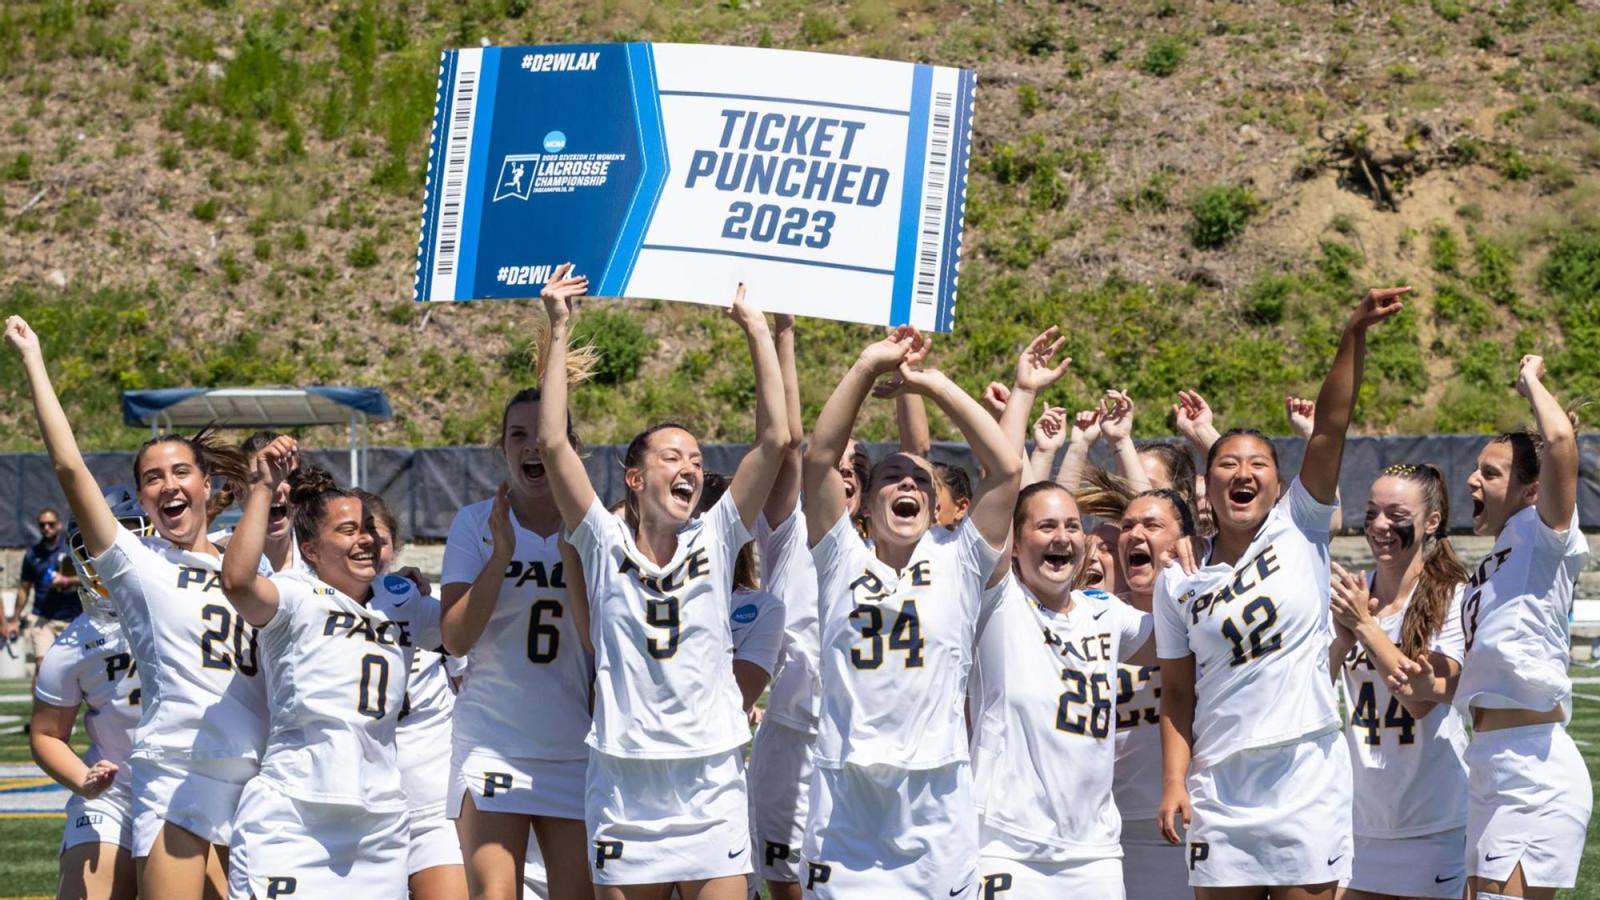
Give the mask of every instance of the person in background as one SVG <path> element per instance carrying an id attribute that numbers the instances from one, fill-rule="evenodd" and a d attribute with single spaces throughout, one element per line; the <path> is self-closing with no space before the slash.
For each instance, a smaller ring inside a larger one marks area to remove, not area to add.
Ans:
<path id="1" fill-rule="evenodd" d="M 62 518 L 57 510 L 47 507 L 37 512 L 36 521 L 41 537 L 24 554 L 13 614 L 9 617 L 0 616 L 0 640 L 9 640 L 23 632 L 36 667 L 54 641 L 84 611 L 77 592 L 78 582 L 63 535 Z M 32 614 L 25 627 L 23 617 L 31 606 Z"/>

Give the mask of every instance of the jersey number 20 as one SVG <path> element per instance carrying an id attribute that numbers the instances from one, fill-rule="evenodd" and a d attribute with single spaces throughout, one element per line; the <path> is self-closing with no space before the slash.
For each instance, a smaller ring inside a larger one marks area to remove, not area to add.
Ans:
<path id="1" fill-rule="evenodd" d="M 256 639 L 253 631 L 246 637 L 246 623 L 243 616 L 234 617 L 232 609 L 216 604 L 209 604 L 201 609 L 201 617 L 209 626 L 216 622 L 215 626 L 207 629 L 201 637 L 200 646 L 203 667 L 224 670 L 237 669 L 240 674 L 253 677 L 258 672 Z M 232 655 L 228 652 L 231 639 Z"/>

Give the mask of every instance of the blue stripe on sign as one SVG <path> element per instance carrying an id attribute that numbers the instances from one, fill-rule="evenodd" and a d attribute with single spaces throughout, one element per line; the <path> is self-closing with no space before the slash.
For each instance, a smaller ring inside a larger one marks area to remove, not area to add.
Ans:
<path id="1" fill-rule="evenodd" d="M 932 67 L 919 63 L 915 68 L 912 81 L 911 114 L 908 129 L 903 179 L 903 186 L 889 324 L 898 325 L 908 323 L 915 276 L 918 224 L 920 218 L 931 87 Z"/>
<path id="2" fill-rule="evenodd" d="M 959 255 L 962 248 L 961 243 L 970 141 L 973 92 L 975 87 L 975 73 L 963 69 L 959 76 L 952 136 L 952 150 L 946 209 L 947 217 L 942 258 L 942 271 L 939 276 L 940 289 L 937 302 L 936 330 L 944 334 L 953 330 L 954 310 L 957 287 Z"/>
<path id="3" fill-rule="evenodd" d="M 639 181 L 594 293 L 598 296 L 622 296 L 636 264 L 644 237 L 652 220 L 670 168 L 667 152 L 652 48 L 643 42 L 626 44 L 630 82 L 632 87 L 636 134 L 641 144 L 641 172 Z"/>
<path id="4" fill-rule="evenodd" d="M 448 142 L 447 107 L 454 94 L 456 66 L 460 51 L 448 50 L 441 54 L 441 67 L 433 126 L 424 206 L 419 241 L 417 283 L 414 292 L 414 301 L 431 298 L 434 254 L 434 241 L 441 202 L 442 171 L 444 150 Z"/>
<path id="5" fill-rule="evenodd" d="M 484 47 L 479 76 L 478 96 L 475 104 L 473 142 L 467 180 L 458 261 L 455 297 L 445 299 L 475 299 L 479 297 L 475 290 L 478 237 L 487 170 L 501 49 Z"/>
<path id="6" fill-rule="evenodd" d="M 796 98 L 729 93 L 675 90 L 659 92 L 663 96 L 682 96 L 732 99 L 782 103 L 817 107 L 834 108 L 898 116 L 906 116 L 912 114 L 906 110 L 893 109 Z"/>
<path id="7" fill-rule="evenodd" d="M 855 271 L 872 274 L 895 275 L 893 270 L 818 261 L 807 260 L 764 254 L 708 248 L 662 245 L 644 245 L 642 249 L 657 251 L 680 252 L 739 257 L 790 264 Z"/>

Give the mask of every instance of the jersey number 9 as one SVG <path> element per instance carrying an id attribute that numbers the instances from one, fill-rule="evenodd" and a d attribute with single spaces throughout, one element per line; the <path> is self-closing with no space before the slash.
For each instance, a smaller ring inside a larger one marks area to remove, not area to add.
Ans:
<path id="1" fill-rule="evenodd" d="M 667 598 L 646 600 L 646 623 L 652 627 L 666 629 L 668 633 L 665 642 L 653 637 L 647 639 L 647 651 L 653 659 L 669 659 L 676 654 L 681 636 L 680 601 L 676 596 Z"/>

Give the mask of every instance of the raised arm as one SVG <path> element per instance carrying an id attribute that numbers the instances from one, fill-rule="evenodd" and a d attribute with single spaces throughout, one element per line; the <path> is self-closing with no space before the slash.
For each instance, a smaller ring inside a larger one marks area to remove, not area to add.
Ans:
<path id="1" fill-rule="evenodd" d="M 1214 413 L 1202 395 L 1193 390 L 1179 390 L 1178 401 L 1172 408 L 1177 430 L 1203 458 L 1208 454 L 1211 446 L 1221 437 L 1214 423 Z"/>
<path id="2" fill-rule="evenodd" d="M 540 396 L 538 445 L 542 462 L 550 476 L 549 482 L 565 527 L 569 531 L 577 528 L 592 505 L 596 495 L 580 456 L 568 438 L 568 383 L 567 358 L 572 301 L 586 292 L 588 281 L 585 276 L 572 276 L 573 264 L 567 263 L 558 268 L 540 293 L 550 322 L 549 344 L 540 381 Z"/>
<path id="3" fill-rule="evenodd" d="M 896 420 L 899 433 L 899 445 L 901 452 L 927 458 L 931 452 L 931 431 L 926 407 L 920 397 L 903 394 L 896 398 Z"/>
<path id="4" fill-rule="evenodd" d="M 265 547 L 270 511 L 276 491 L 296 465 L 297 445 L 293 438 L 281 435 L 256 454 L 242 514 L 223 556 L 220 580 L 224 595 L 245 621 L 258 628 L 267 625 L 277 612 L 280 598 L 277 587 L 271 580 L 258 574 Z"/>
<path id="5" fill-rule="evenodd" d="M 1083 472 L 1087 469 L 1089 448 L 1099 439 L 1101 426 L 1101 411 L 1097 408 L 1078 412 L 1074 415 L 1065 457 L 1056 478 L 1057 483 L 1075 496 L 1082 490 Z"/>
<path id="6" fill-rule="evenodd" d="M 756 430 L 755 441 L 738 466 L 727 489 L 747 529 L 753 528 L 770 495 L 784 458 L 789 449 L 790 432 L 788 407 L 776 348 L 764 313 L 745 304 L 745 286 L 740 283 L 728 314 L 745 332 L 754 370 L 756 395 Z"/>
<path id="7" fill-rule="evenodd" d="M 509 486 L 503 481 L 497 489 L 488 519 L 491 552 L 474 581 L 469 584 L 453 583 L 441 585 L 441 635 L 446 652 L 453 656 L 466 656 L 481 637 L 495 609 L 506 572 L 515 552 L 516 540 L 515 530 L 511 521 Z"/>
<path id="8" fill-rule="evenodd" d="M 1032 340 L 1019 356 L 1015 380 L 1006 399 L 998 423 L 1010 452 L 1023 461 L 1029 481 L 1033 480 L 1032 467 L 1026 456 L 1026 439 L 1033 408 L 1039 394 L 1060 380 L 1071 362 L 1070 357 L 1064 357 L 1058 364 L 1050 365 L 1065 343 L 1056 326 L 1051 326 Z"/>
<path id="9" fill-rule="evenodd" d="M 1056 457 L 1065 443 L 1068 432 L 1067 415 L 1063 407 L 1047 407 L 1035 422 L 1033 428 L 1034 447 L 1024 479 L 1025 485 L 1049 479 L 1054 471 Z"/>
<path id="10" fill-rule="evenodd" d="M 1520 362 L 1516 388 L 1532 405 L 1538 430 L 1543 440 L 1536 505 L 1540 519 L 1551 529 L 1563 532 L 1569 528 L 1576 504 L 1579 461 L 1575 430 L 1568 415 L 1542 382 L 1545 372 L 1544 362 L 1541 356 L 1527 355 Z"/>
<path id="11" fill-rule="evenodd" d="M 1292 432 L 1303 440 L 1309 441 L 1315 425 L 1315 401 L 1290 395 L 1286 397 L 1285 405 L 1289 424 Z M 1338 493 L 1336 489 L 1333 504 L 1335 508 L 1330 523 L 1330 531 L 1336 532 L 1342 529 L 1342 506 L 1338 499 Z"/>
<path id="12" fill-rule="evenodd" d="M 1131 399 L 1122 391 L 1108 390 L 1100 405 L 1100 418 L 1101 438 L 1112 448 L 1121 475 L 1135 491 L 1142 492 L 1152 488 L 1148 476 L 1145 472 L 1132 437 L 1135 408 Z"/>
<path id="13" fill-rule="evenodd" d="M 114 543 L 119 525 L 85 462 L 46 370 L 38 337 L 20 316 L 10 316 L 5 323 L 5 339 L 21 357 L 40 431 L 59 483 L 66 497 L 89 556 L 99 556 Z"/>
<path id="14" fill-rule="evenodd" d="M 999 424 L 993 420 L 979 403 L 941 372 L 931 369 L 915 370 L 901 363 L 899 388 L 931 399 L 957 427 L 973 451 L 982 472 L 968 516 L 985 540 L 992 546 L 999 547 L 1007 542 L 1024 462 Z M 1031 398 L 1018 398 L 1015 388 L 1006 410 L 1009 416 L 1012 406 L 1031 405 Z M 1050 359 L 1048 354 L 1029 362 L 1029 369 L 1046 364 Z M 1065 362 L 1058 368 L 1064 371 Z"/>
<path id="15" fill-rule="evenodd" d="M 764 513 L 768 524 L 775 527 L 794 513 L 801 492 L 801 453 L 804 435 L 795 352 L 795 318 L 788 314 L 777 314 L 774 318 L 774 339 L 784 391 L 785 409 L 789 432 L 789 440 L 785 447 L 782 462 L 766 502 Z"/>
<path id="16" fill-rule="evenodd" d="M 878 377 L 892 371 L 914 351 L 920 354 L 925 345 L 920 335 L 908 326 L 901 326 L 882 339 L 865 348 L 830 396 L 819 415 L 803 457 L 802 470 L 809 545 L 814 545 L 835 525 L 846 509 L 844 484 L 838 468 L 860 409 Z M 870 485 L 862 485 L 861 490 L 868 490 Z"/>
<path id="17" fill-rule="evenodd" d="M 1317 397 L 1314 428 L 1306 446 L 1300 477 L 1303 487 L 1320 503 L 1331 504 L 1336 500 L 1339 476 L 1345 440 L 1362 379 L 1368 328 L 1399 312 L 1404 307 L 1399 298 L 1411 291 L 1409 287 L 1370 289 L 1352 314 L 1343 332 L 1335 358 Z"/>

